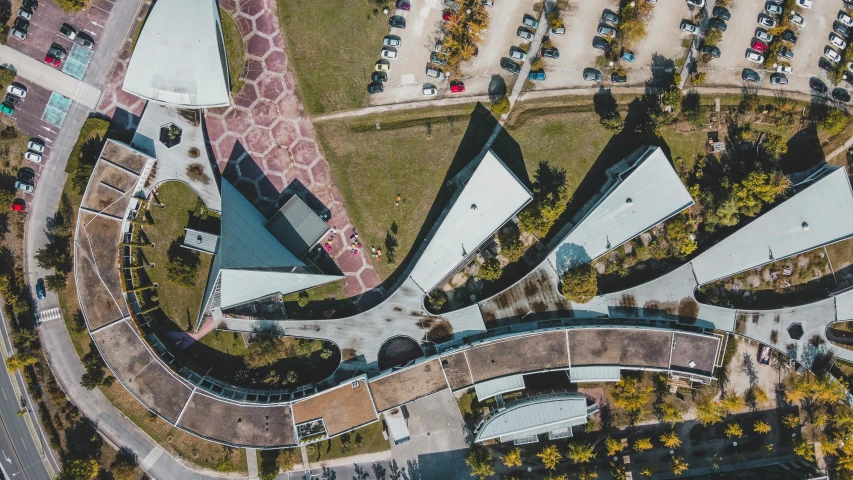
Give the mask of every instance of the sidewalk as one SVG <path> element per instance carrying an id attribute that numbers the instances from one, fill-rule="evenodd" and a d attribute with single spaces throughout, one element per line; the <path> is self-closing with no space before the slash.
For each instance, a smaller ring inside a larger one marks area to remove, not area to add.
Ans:
<path id="1" fill-rule="evenodd" d="M 11 68 L 24 78 L 47 89 L 58 93 L 89 108 L 94 110 L 101 96 L 101 90 L 84 83 L 62 72 L 5 45 L 0 45 L 0 64 Z"/>

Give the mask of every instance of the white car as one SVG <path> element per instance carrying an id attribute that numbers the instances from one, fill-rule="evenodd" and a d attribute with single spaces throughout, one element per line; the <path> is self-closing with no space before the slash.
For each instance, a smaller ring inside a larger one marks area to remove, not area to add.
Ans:
<path id="1" fill-rule="evenodd" d="M 434 86 L 427 84 L 423 86 L 423 95 L 426 96 L 436 96 L 437 94 L 437 88 Z"/>
<path id="2" fill-rule="evenodd" d="M 41 163 L 42 159 L 42 155 L 40 153 L 33 151 L 27 151 L 24 156 L 26 160 L 33 161 L 31 162 L 37 163 Z"/>
<path id="3" fill-rule="evenodd" d="M 685 20 L 680 24 L 680 28 L 682 32 L 689 33 L 693 35 L 697 34 L 698 32 L 698 26 L 689 21 Z"/>
<path id="4" fill-rule="evenodd" d="M 16 181 L 15 183 L 15 187 L 16 189 L 26 193 L 30 193 L 33 192 L 34 188 L 33 184 L 22 182 L 24 181 Z"/>
<path id="5" fill-rule="evenodd" d="M 386 36 L 383 40 L 383 45 L 387 47 L 400 47 L 401 45 L 401 39 L 399 38 L 394 37 L 390 36 Z"/>
<path id="6" fill-rule="evenodd" d="M 812 0 L 797 0 L 796 4 L 801 7 L 803 8 L 810 9 L 812 6 Z"/>
<path id="7" fill-rule="evenodd" d="M 777 66 L 776 71 L 777 72 L 781 73 L 788 74 L 792 73 L 792 68 L 789 66 L 779 65 L 781 66 Z"/>
<path id="8" fill-rule="evenodd" d="M 27 88 L 21 84 L 15 83 L 11 83 L 7 88 L 7 93 L 14 95 L 21 98 L 25 98 L 27 93 Z"/>
<path id="9" fill-rule="evenodd" d="M 760 15 L 758 21 L 759 24 L 765 27 L 770 28 L 774 28 L 777 24 L 777 22 L 772 18 L 768 16 L 764 15 Z"/>
<path id="10" fill-rule="evenodd" d="M 804 27 L 806 23 L 804 18 L 800 15 L 794 12 L 791 16 L 791 22 L 799 26 L 800 27 Z"/>
<path id="11" fill-rule="evenodd" d="M 512 59 L 516 59 L 523 62 L 527 60 L 527 53 L 521 50 L 517 49 L 513 49 L 510 53 L 510 56 Z"/>
<path id="12" fill-rule="evenodd" d="M 775 37 L 764 30 L 759 28 L 760 29 L 756 29 L 755 33 L 755 37 L 769 44 L 773 39 Z"/>
<path id="13" fill-rule="evenodd" d="M 834 63 L 837 63 L 841 61 L 841 55 L 830 47 L 826 45 L 824 52 L 824 56 L 828 59 Z"/>
<path id="14" fill-rule="evenodd" d="M 848 62 L 847 66 L 846 67 L 848 71 L 853 72 L 853 62 Z"/>
<path id="15" fill-rule="evenodd" d="M 384 58 L 392 59 L 396 59 L 398 55 L 398 54 L 397 50 L 389 47 L 384 47 L 381 52 L 381 56 Z"/>
<path id="16" fill-rule="evenodd" d="M 782 13 L 782 7 L 778 5 L 771 3 L 768 2 L 765 6 L 765 10 L 770 13 L 772 14 L 781 15 Z"/>
<path id="17" fill-rule="evenodd" d="M 764 61 L 764 57 L 760 53 L 753 51 L 748 51 L 746 54 L 746 59 L 750 61 L 758 64 L 762 64 Z"/>
<path id="18" fill-rule="evenodd" d="M 829 37 L 829 42 L 833 45 L 841 49 L 845 49 L 847 45 L 847 42 L 841 37 L 834 33 L 831 33 Z"/>
<path id="19" fill-rule="evenodd" d="M 28 146 L 27 144 L 28 149 L 39 153 L 43 153 L 45 149 L 44 143 L 41 139 L 35 138 L 29 139 Z"/>
<path id="20" fill-rule="evenodd" d="M 844 12 L 840 11 L 837 16 L 837 20 L 843 24 L 849 27 L 853 27 L 853 18 Z"/>
<path id="21" fill-rule="evenodd" d="M 705 0 L 687 0 L 688 5 L 697 7 L 702 8 L 705 4 Z"/>

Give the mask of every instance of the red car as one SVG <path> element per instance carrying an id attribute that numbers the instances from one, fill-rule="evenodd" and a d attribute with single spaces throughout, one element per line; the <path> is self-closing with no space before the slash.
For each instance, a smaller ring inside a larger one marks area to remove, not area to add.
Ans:
<path id="1" fill-rule="evenodd" d="M 404 0 L 397 0 L 395 5 L 397 10 L 409 11 L 410 9 L 410 4 L 408 1 Z"/>
<path id="2" fill-rule="evenodd" d="M 453 16 L 451 12 L 449 11 L 444 11 L 442 17 L 444 21 L 449 21 L 453 19 Z"/>
<path id="3" fill-rule="evenodd" d="M 16 199 L 10 206 L 11 211 L 25 212 L 26 210 L 26 204 L 24 200 L 22 199 Z"/>
<path id="4" fill-rule="evenodd" d="M 765 53 L 768 49 L 768 45 L 764 42 L 760 40 L 754 40 L 751 45 L 751 48 L 756 51 L 760 53 Z"/>
<path id="5" fill-rule="evenodd" d="M 460 82 L 455 82 L 450 84 L 450 89 L 452 93 L 460 93 L 465 92 L 465 87 L 464 83 Z"/>
<path id="6" fill-rule="evenodd" d="M 59 59 L 50 55 L 47 55 L 44 60 L 47 64 L 52 66 L 56 68 L 59 68 L 60 63 Z"/>

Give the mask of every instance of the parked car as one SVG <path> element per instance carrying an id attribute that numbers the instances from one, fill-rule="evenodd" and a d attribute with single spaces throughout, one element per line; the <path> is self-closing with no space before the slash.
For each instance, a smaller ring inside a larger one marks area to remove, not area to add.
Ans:
<path id="1" fill-rule="evenodd" d="M 687 20 L 683 20 L 680 25 L 681 31 L 687 33 L 694 35 L 698 33 L 698 29 L 697 25 L 696 25 L 691 22 Z"/>
<path id="2" fill-rule="evenodd" d="M 620 59 L 630 63 L 634 62 L 636 57 L 634 53 L 628 50 L 623 50 Z"/>
<path id="3" fill-rule="evenodd" d="M 601 20 L 614 25 L 618 25 L 620 21 L 619 15 L 609 10 L 605 9 L 602 14 Z"/>
<path id="4" fill-rule="evenodd" d="M 481 0 L 481 2 L 484 6 L 491 7 L 494 5 L 494 0 Z"/>
<path id="5" fill-rule="evenodd" d="M 433 96 L 437 95 L 437 88 L 434 86 L 430 84 L 424 84 L 423 89 L 423 95 L 426 96 Z"/>
<path id="6" fill-rule="evenodd" d="M 44 284 L 40 281 L 36 283 L 36 290 L 37 298 L 40 300 L 44 299 L 46 295 L 45 294 L 45 288 Z"/>
<path id="7" fill-rule="evenodd" d="M 781 73 L 774 73 L 770 75 L 770 81 L 771 85 L 784 85 L 788 83 L 788 80 L 785 74 Z"/>
<path id="8" fill-rule="evenodd" d="M 389 26 L 393 28 L 405 29 L 406 25 L 406 21 L 404 17 L 396 15 L 389 17 Z"/>
<path id="9" fill-rule="evenodd" d="M 378 60 L 375 65 L 375 71 L 380 72 L 385 72 L 390 71 L 390 63 L 386 60 Z"/>
<path id="10" fill-rule="evenodd" d="M 24 0 L 22 3 L 23 8 L 29 9 L 30 10 L 34 12 L 37 10 L 38 6 L 38 1 L 36 0 Z"/>
<path id="11" fill-rule="evenodd" d="M 444 11 L 442 15 L 442 20 L 445 21 L 450 21 L 454 20 L 454 17 L 452 12 L 448 11 Z"/>
<path id="12" fill-rule="evenodd" d="M 405 11 L 409 11 L 410 9 L 410 4 L 408 1 L 404 0 L 397 0 L 395 4 L 395 8 L 399 10 Z"/>
<path id="13" fill-rule="evenodd" d="M 810 80 L 809 85 L 812 91 L 821 94 L 827 94 L 828 88 L 823 81 L 813 76 Z"/>
<path id="14" fill-rule="evenodd" d="M 391 47 L 384 47 L 381 51 L 381 55 L 383 58 L 394 59 L 398 58 L 398 51 L 395 49 Z"/>
<path id="15" fill-rule="evenodd" d="M 426 70 L 426 75 L 433 78 L 441 79 L 445 78 L 445 75 L 443 71 L 438 69 L 434 68 L 428 66 Z"/>
<path id="16" fill-rule="evenodd" d="M 762 344 L 760 344 L 758 349 L 757 360 L 759 364 L 769 365 L 770 361 L 771 350 L 769 346 Z"/>
<path id="17" fill-rule="evenodd" d="M 595 82 L 601 81 L 602 75 L 600 71 L 590 68 L 588 68 L 583 70 L 583 76 L 584 80 L 589 81 L 597 81 Z"/>
<path id="18" fill-rule="evenodd" d="M 851 99 L 851 95 L 844 89 L 839 87 L 834 89 L 831 93 L 832 98 L 838 101 L 844 103 L 848 103 Z"/>
<path id="19" fill-rule="evenodd" d="M 701 8 L 705 6 L 705 0 L 686 0 L 689 6 L 693 6 Z"/>
<path id="20" fill-rule="evenodd" d="M 42 159 L 42 154 L 34 151 L 28 150 L 29 151 L 25 152 L 24 157 L 26 160 L 31 161 L 35 163 L 41 163 Z"/>
<path id="21" fill-rule="evenodd" d="M 14 108 L 18 106 L 21 100 L 20 98 L 14 95 L 10 94 L 6 94 L 3 104 L 4 103 Z"/>
<path id="22" fill-rule="evenodd" d="M 790 66 L 784 65 L 780 65 L 776 67 L 776 72 L 783 73 L 787 74 L 792 73 L 792 69 Z"/>
<path id="23" fill-rule="evenodd" d="M 401 47 L 401 40 L 399 37 L 393 36 L 386 36 L 383 40 L 383 46 L 389 47 L 393 47 L 397 48 Z"/>
<path id="24" fill-rule="evenodd" d="M 48 51 L 48 55 L 52 56 L 58 59 L 63 59 L 67 56 L 67 52 L 65 48 L 59 45 L 54 43 L 50 47 Z"/>
<path id="25" fill-rule="evenodd" d="M 40 153 L 43 153 L 45 149 L 45 145 L 43 140 L 39 138 L 31 138 L 28 142 L 27 149 Z"/>
<path id="26" fill-rule="evenodd" d="M 515 62 L 508 58 L 502 58 L 500 62 L 500 66 L 505 70 L 511 73 L 516 74 L 520 72 L 521 68 L 519 64 Z"/>
<path id="27" fill-rule="evenodd" d="M 34 13 L 30 10 L 25 8 L 19 8 L 17 15 L 19 18 L 23 18 L 27 20 L 31 20 Z"/>
<path id="28" fill-rule="evenodd" d="M 759 26 L 760 25 L 769 28 L 773 28 L 776 26 L 776 22 L 773 18 L 766 15 L 760 15 L 758 19 Z"/>
<path id="29" fill-rule="evenodd" d="M 837 18 L 837 20 L 846 26 L 850 27 L 853 26 L 853 17 L 852 17 L 843 11 L 839 11 Z"/>
<path id="30" fill-rule="evenodd" d="M 746 59 L 754 63 L 758 64 L 762 64 L 764 61 L 764 56 L 757 52 L 753 51 L 747 51 L 746 55 Z"/>
<path id="31" fill-rule="evenodd" d="M 828 60 L 822 57 L 818 59 L 818 64 L 819 68 L 827 72 L 832 72 L 834 71 L 834 67 L 832 63 Z"/>
<path id="32" fill-rule="evenodd" d="M 837 63 L 841 61 L 841 55 L 830 47 L 826 46 L 824 50 L 824 56 L 828 59 L 834 63 Z"/>
<path id="33" fill-rule="evenodd" d="M 551 47 L 553 48 L 543 48 L 542 52 L 542 56 L 548 58 L 559 59 L 559 50 L 556 48 Z"/>
<path id="34" fill-rule="evenodd" d="M 796 3 L 798 6 L 806 9 L 810 9 L 812 6 L 812 0 L 797 0 Z"/>
<path id="35" fill-rule="evenodd" d="M 846 38 L 850 38 L 850 27 L 847 26 L 839 22 L 833 22 L 833 31 L 841 35 Z"/>
<path id="36" fill-rule="evenodd" d="M 606 51 L 610 49 L 610 43 L 605 39 L 601 37 L 595 36 L 593 40 L 592 46 L 595 48 Z"/>
<path id="37" fill-rule="evenodd" d="M 14 107 L 4 104 L 0 104 L 0 113 L 2 113 L 8 116 L 12 116 L 13 115 L 15 111 Z"/>
<path id="38" fill-rule="evenodd" d="M 829 36 L 829 42 L 833 45 L 841 49 L 845 49 L 847 45 L 847 43 L 843 38 L 836 34 L 832 32 Z"/>
<path id="39" fill-rule="evenodd" d="M 719 6 L 715 6 L 712 12 L 712 16 L 725 20 L 730 20 L 731 16 L 730 12 L 726 8 Z"/>
<path id="40" fill-rule="evenodd" d="M 794 52 L 789 48 L 784 46 L 779 49 L 777 56 L 780 58 L 787 60 L 792 60 L 794 56 Z"/>
<path id="41" fill-rule="evenodd" d="M 369 94 L 374 94 L 383 92 L 384 90 L 383 84 L 378 82 L 373 82 L 368 85 L 367 90 Z"/>
<path id="42" fill-rule="evenodd" d="M 798 39 L 798 38 L 795 33 L 791 30 L 785 30 L 780 36 L 781 40 L 782 40 L 791 44 L 796 44 Z"/>
<path id="43" fill-rule="evenodd" d="M 766 31 L 764 29 L 758 28 L 757 28 L 755 32 L 755 38 L 757 38 L 767 43 L 771 42 L 773 40 L 774 36 L 770 34 Z"/>
<path id="44" fill-rule="evenodd" d="M 614 83 L 626 83 L 627 81 L 627 75 L 619 75 L 618 72 L 613 72 L 611 76 L 611 82 Z"/>
<path id="45" fill-rule="evenodd" d="M 465 85 L 463 82 L 459 81 L 455 81 L 450 83 L 450 89 L 451 93 L 461 93 L 465 92 Z"/>
<path id="46" fill-rule="evenodd" d="M 533 17 L 529 15 L 525 15 L 523 18 L 523 22 L 522 24 L 527 27 L 534 29 L 538 28 L 539 24 L 539 22 Z"/>
<path id="47" fill-rule="evenodd" d="M 14 185 L 16 189 L 21 191 L 25 193 L 31 193 L 34 189 L 34 185 L 21 180 L 17 180 Z"/>
<path id="48" fill-rule="evenodd" d="M 742 80 L 750 82 L 760 82 L 761 78 L 759 74 L 753 70 L 748 68 L 744 68 L 742 72 Z"/>
<path id="49" fill-rule="evenodd" d="M 763 53 L 767 51 L 768 47 L 768 46 L 765 42 L 756 39 L 752 41 L 751 46 L 752 49 L 757 51 L 758 52 Z"/>
<path id="50" fill-rule="evenodd" d="M 27 88 L 23 85 L 16 82 L 12 82 L 7 88 L 7 93 L 14 95 L 21 98 L 25 98 L 27 94 Z"/>
<path id="51" fill-rule="evenodd" d="M 599 26 L 597 31 L 599 35 L 606 37 L 615 37 L 617 33 L 615 29 L 605 24 L 603 24 Z"/>
<path id="52" fill-rule="evenodd" d="M 710 29 L 711 28 L 716 29 L 721 31 L 724 32 L 727 30 L 727 24 L 722 19 L 716 18 L 714 18 L 710 20 L 708 24 Z"/>
<path id="53" fill-rule="evenodd" d="M 768 13 L 776 15 L 781 15 L 782 13 L 782 8 L 781 6 L 771 2 L 767 2 L 765 5 L 765 9 Z"/>
<path id="54" fill-rule="evenodd" d="M 796 13 L 792 13 L 790 21 L 800 27 L 804 27 L 806 23 L 805 19 L 800 15 L 795 12 Z"/>
<path id="55" fill-rule="evenodd" d="M 59 33 L 70 40 L 74 40 L 77 35 L 77 31 L 74 27 L 67 23 L 62 23 L 59 30 Z"/>
<path id="56" fill-rule="evenodd" d="M 17 27 L 13 27 L 10 31 L 11 36 L 20 40 L 25 40 L 27 36 L 27 32 L 24 30 L 20 29 L 16 26 Z"/>
<path id="57" fill-rule="evenodd" d="M 16 198 L 10 205 L 10 210 L 15 211 L 21 212 L 25 212 L 26 210 L 26 203 L 24 199 L 20 198 Z"/>
<path id="58" fill-rule="evenodd" d="M 545 80 L 546 76 L 545 72 L 543 70 L 540 70 L 536 71 L 531 71 L 529 74 L 528 79 L 532 81 L 541 81 Z"/>
<path id="59" fill-rule="evenodd" d="M 519 26 L 517 32 L 517 36 L 525 40 L 531 41 L 534 37 L 534 34 L 526 28 L 522 26 Z"/>
<path id="60" fill-rule="evenodd" d="M 559 36 L 564 35 L 566 30 L 564 26 L 559 26 L 561 27 L 555 27 L 557 28 L 550 27 L 548 31 L 549 35 L 555 35 Z"/>
<path id="61" fill-rule="evenodd" d="M 714 58 L 719 58 L 721 54 L 721 52 L 719 48 L 715 46 L 707 46 L 703 47 L 702 51 L 707 54 Z"/>
<path id="62" fill-rule="evenodd" d="M 510 47 L 510 58 L 523 62 L 527 60 L 527 53 L 517 47 Z"/>
<path id="63" fill-rule="evenodd" d="M 443 66 L 447 64 L 447 62 L 446 57 L 436 52 L 432 52 L 430 58 L 430 62 L 433 63 Z"/>

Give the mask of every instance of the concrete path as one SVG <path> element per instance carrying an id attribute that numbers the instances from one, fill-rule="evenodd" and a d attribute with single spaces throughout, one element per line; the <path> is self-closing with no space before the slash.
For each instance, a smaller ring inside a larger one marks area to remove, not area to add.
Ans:
<path id="1" fill-rule="evenodd" d="M 256 449 L 247 448 L 246 451 L 247 462 L 248 478 L 253 479 L 258 478 L 259 474 L 258 459 L 258 454 Z"/>
<path id="2" fill-rule="evenodd" d="M 101 96 L 101 90 L 78 80 L 62 72 L 5 45 L 0 45 L 0 64 L 11 68 L 24 78 L 33 82 L 45 88 L 56 92 L 89 108 L 94 109 Z"/>
<path id="3" fill-rule="evenodd" d="M 515 83 L 509 96 L 510 105 L 514 106 L 525 85 L 531 70 L 531 60 L 538 56 L 543 38 L 548 29 L 546 15 L 553 7 L 553 1 L 550 0 L 546 1 L 539 19 L 539 24 L 536 30 L 535 34 L 528 51 L 528 61 L 522 63 L 521 70 L 516 79 Z"/>

